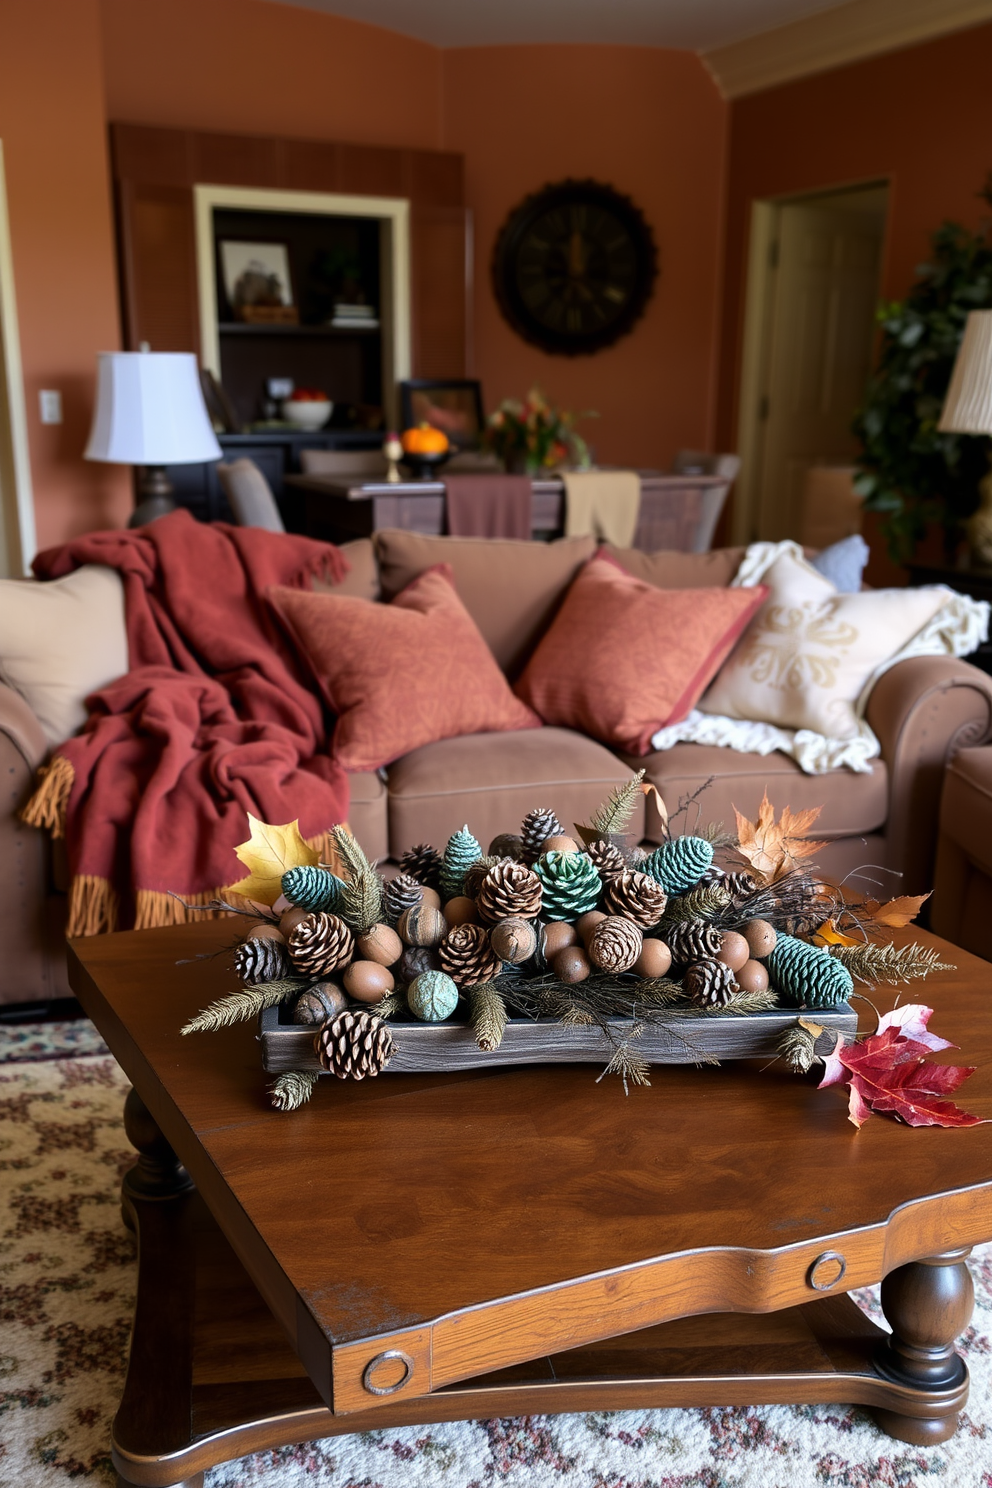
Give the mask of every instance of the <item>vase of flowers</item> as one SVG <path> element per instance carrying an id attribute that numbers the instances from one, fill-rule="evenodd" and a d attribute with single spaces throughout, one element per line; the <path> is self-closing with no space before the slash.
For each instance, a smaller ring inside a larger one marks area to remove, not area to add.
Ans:
<path id="1" fill-rule="evenodd" d="M 483 440 L 485 447 L 495 453 L 508 470 L 535 475 L 567 466 L 584 470 L 592 464 L 587 443 L 577 432 L 575 426 L 581 419 L 598 416 L 593 412 L 573 413 L 555 409 L 539 389 L 533 387 L 524 400 L 505 399 L 487 419 Z"/>

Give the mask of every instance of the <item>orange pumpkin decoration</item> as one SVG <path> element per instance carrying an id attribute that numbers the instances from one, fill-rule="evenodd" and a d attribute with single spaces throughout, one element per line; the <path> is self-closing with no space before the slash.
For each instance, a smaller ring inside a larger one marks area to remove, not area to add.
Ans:
<path id="1" fill-rule="evenodd" d="M 449 447 L 449 441 L 445 434 L 424 421 L 419 426 L 404 431 L 401 437 L 402 446 L 405 453 L 415 455 L 432 455 L 446 453 Z"/>

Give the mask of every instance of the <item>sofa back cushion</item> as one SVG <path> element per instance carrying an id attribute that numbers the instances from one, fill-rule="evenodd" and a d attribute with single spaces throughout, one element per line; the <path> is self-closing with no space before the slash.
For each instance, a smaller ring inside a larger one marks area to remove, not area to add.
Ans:
<path id="1" fill-rule="evenodd" d="M 128 646 L 125 625 L 123 585 L 119 573 L 103 565 L 87 565 L 60 579 L 42 583 L 34 580 L 0 580 L 0 679 L 20 694 L 34 712 L 50 745 L 57 746 L 79 730 L 86 719 L 85 697 L 128 672 Z"/>
<path id="2" fill-rule="evenodd" d="M 314 575 L 311 582 L 312 591 L 363 598 L 374 602 L 381 597 L 377 563 L 372 540 L 367 537 L 339 544 L 339 550 L 348 562 L 349 570 L 341 580 L 336 582 L 325 575 Z M 326 453 L 321 450 L 311 453 Z"/>
<path id="3" fill-rule="evenodd" d="M 727 587 L 735 576 L 746 551 L 744 547 L 734 547 L 714 550 L 703 553 L 690 553 L 668 550 L 648 552 L 606 544 L 602 550 L 630 574 L 659 589 L 686 589 Z"/>
<path id="4" fill-rule="evenodd" d="M 595 540 L 590 536 L 562 539 L 551 543 L 427 536 L 387 528 L 374 536 L 383 599 L 390 600 L 422 572 L 442 562 L 450 566 L 457 592 L 503 672 L 512 680 L 519 675 L 554 616 L 574 577 L 595 552 Z"/>

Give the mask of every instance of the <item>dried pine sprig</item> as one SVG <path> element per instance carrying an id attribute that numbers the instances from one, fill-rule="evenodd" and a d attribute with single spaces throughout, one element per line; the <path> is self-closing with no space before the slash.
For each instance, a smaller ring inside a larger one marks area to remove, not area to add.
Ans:
<path id="1" fill-rule="evenodd" d="M 309 1071 L 290 1071 L 279 1075 L 275 1081 L 269 1088 L 271 1103 L 274 1108 L 281 1111 L 289 1111 L 297 1109 L 309 1100 L 319 1079 L 318 1073 Z"/>
<path id="2" fill-rule="evenodd" d="M 707 1016 L 749 1015 L 769 1010 L 778 1006 L 778 998 L 775 992 L 768 991 L 740 992 L 732 996 L 727 1003 L 719 1006 L 695 1007 L 693 1012 Z"/>
<path id="3" fill-rule="evenodd" d="M 700 886 L 679 897 L 669 901 L 659 931 L 664 939 L 664 928 L 695 919 L 712 920 L 732 904 L 732 895 L 719 882 Z"/>
<path id="4" fill-rule="evenodd" d="M 629 1084 L 650 1086 L 649 1064 L 636 1049 L 631 1048 L 631 1043 L 643 1034 L 643 1025 L 635 1024 L 626 1038 L 615 1046 L 612 1056 L 595 1083 L 599 1083 L 607 1074 L 617 1074 L 622 1079 L 625 1095 L 629 1095 Z"/>
<path id="5" fill-rule="evenodd" d="M 634 777 L 615 788 L 592 816 L 588 825 L 592 832 L 602 837 L 625 832 L 633 815 L 642 792 L 640 788 L 646 772 L 642 768 Z"/>
<path id="6" fill-rule="evenodd" d="M 275 1006 L 304 989 L 309 983 L 306 978 L 290 977 L 250 986 L 212 1003 L 181 1028 L 182 1035 L 200 1031 L 213 1031 L 255 1017 L 266 1008 Z"/>
<path id="7" fill-rule="evenodd" d="M 707 840 L 716 848 L 736 847 L 738 842 L 737 836 L 734 832 L 728 831 L 722 821 L 708 823 L 700 827 L 695 834 Z"/>
<path id="8" fill-rule="evenodd" d="M 777 1046 L 779 1053 L 793 1070 L 799 1073 L 805 1073 L 816 1063 L 823 1063 L 822 1057 L 815 1053 L 816 1034 L 800 1020 L 783 1031 Z"/>
<path id="9" fill-rule="evenodd" d="M 407 1010 L 407 1004 L 404 995 L 400 992 L 392 992 L 383 997 L 381 1001 L 375 1004 L 370 1010 L 379 1018 L 386 1019 Z"/>
<path id="10" fill-rule="evenodd" d="M 493 1052 L 500 1047 L 508 1020 L 507 1008 L 502 996 L 493 982 L 485 982 L 472 987 L 469 992 L 470 1017 L 478 1046 L 483 1052 Z"/>
<path id="11" fill-rule="evenodd" d="M 881 982 L 893 985 L 916 979 L 923 979 L 933 973 L 957 969 L 953 965 L 941 962 L 935 950 L 914 943 L 907 946 L 861 944 L 854 946 L 829 946 L 829 951 L 859 980 L 869 985 Z"/>
<path id="12" fill-rule="evenodd" d="M 352 930 L 359 934 L 364 933 L 383 918 L 383 882 L 380 876 L 369 866 L 362 869 L 343 885 L 335 911 Z"/>
<path id="13" fill-rule="evenodd" d="M 370 871 L 372 866 L 363 849 L 351 832 L 339 825 L 332 828 L 332 836 L 342 862 L 347 869 L 351 878 L 356 878 L 364 872 Z"/>

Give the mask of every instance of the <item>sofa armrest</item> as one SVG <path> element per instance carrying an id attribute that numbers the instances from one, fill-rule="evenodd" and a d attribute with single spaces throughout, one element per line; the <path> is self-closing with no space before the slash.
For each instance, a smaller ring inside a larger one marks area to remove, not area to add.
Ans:
<path id="1" fill-rule="evenodd" d="M 902 879 L 891 892 L 921 893 L 932 889 L 941 790 L 945 764 L 961 746 L 984 744 L 992 735 L 992 677 L 966 662 L 946 657 L 917 657 L 899 663 L 883 675 L 871 693 L 866 719 L 880 741 L 882 755 L 889 773 L 889 805 L 886 832 L 888 866 L 902 873 Z"/>
<path id="2" fill-rule="evenodd" d="M 31 772 L 37 769 L 49 752 L 49 745 L 38 719 L 22 696 L 11 688 L 0 682 L 0 734 L 4 734 L 12 742 Z"/>

